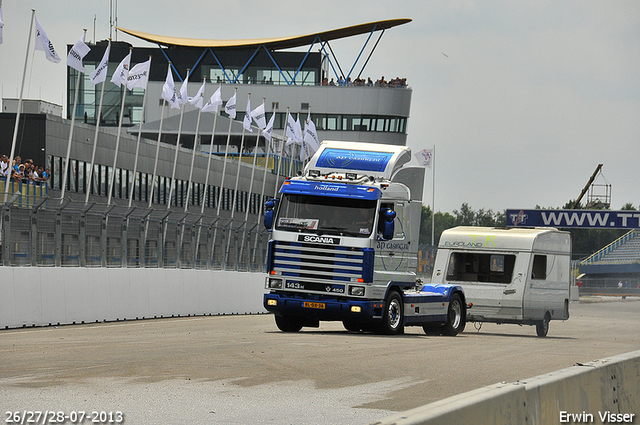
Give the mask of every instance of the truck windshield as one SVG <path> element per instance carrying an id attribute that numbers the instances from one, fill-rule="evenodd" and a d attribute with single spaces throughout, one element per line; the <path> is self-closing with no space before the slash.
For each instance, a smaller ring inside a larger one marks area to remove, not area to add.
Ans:
<path id="1" fill-rule="evenodd" d="M 377 201 L 347 198 L 314 196 L 310 195 L 284 195 L 279 208 L 275 226 L 277 230 L 361 237 L 369 237 L 372 232 L 374 221 Z"/>

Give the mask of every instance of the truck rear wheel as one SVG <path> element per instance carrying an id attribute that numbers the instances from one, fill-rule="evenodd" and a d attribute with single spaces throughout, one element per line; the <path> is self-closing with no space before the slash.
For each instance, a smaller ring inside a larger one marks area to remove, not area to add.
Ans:
<path id="1" fill-rule="evenodd" d="M 447 315 L 447 321 L 442 330 L 442 334 L 448 336 L 455 336 L 464 330 L 466 323 L 466 318 L 465 309 L 459 294 L 454 294 L 450 300 Z"/>
<path id="2" fill-rule="evenodd" d="M 546 337 L 549 329 L 550 315 L 547 311 L 542 321 L 536 323 L 536 332 L 539 338 L 540 337 Z"/>
<path id="3" fill-rule="evenodd" d="M 281 331 L 286 332 L 296 332 L 300 331 L 303 327 L 301 321 L 294 318 L 295 317 L 287 316 L 275 315 L 275 321 L 277 326 Z"/>
<path id="4" fill-rule="evenodd" d="M 401 295 L 396 291 L 391 291 L 387 297 L 383 314 L 383 318 L 379 328 L 380 333 L 388 335 L 393 335 L 402 334 L 404 330 L 403 320 L 404 321 L 403 303 Z"/>

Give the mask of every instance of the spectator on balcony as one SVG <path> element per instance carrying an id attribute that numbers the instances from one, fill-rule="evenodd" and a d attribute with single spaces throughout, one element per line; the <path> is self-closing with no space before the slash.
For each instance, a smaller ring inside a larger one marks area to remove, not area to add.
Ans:
<path id="1" fill-rule="evenodd" d="M 21 158 L 20 156 L 16 156 L 13 161 L 12 168 L 17 172 L 19 171 L 19 167 L 21 163 Z"/>
<path id="2" fill-rule="evenodd" d="M 6 179 L 6 178 L 9 173 L 9 159 L 6 155 L 2 155 L 0 158 L 0 177 Z"/>
<path id="3" fill-rule="evenodd" d="M 50 170 L 51 169 L 47 168 L 41 173 L 41 179 L 43 182 L 47 182 L 50 178 L 51 174 L 50 175 Z"/>
<path id="4" fill-rule="evenodd" d="M 12 180 L 15 181 L 21 181 L 25 178 L 24 172 L 24 168 L 25 168 L 24 164 L 20 164 L 19 163 L 17 171 L 14 167 L 12 174 Z"/>

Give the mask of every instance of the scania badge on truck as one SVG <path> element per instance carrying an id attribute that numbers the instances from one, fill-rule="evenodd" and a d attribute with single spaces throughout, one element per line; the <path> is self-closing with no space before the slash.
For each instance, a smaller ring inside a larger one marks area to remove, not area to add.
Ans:
<path id="1" fill-rule="evenodd" d="M 356 142 L 324 141 L 311 159 L 300 176 L 286 179 L 279 192 L 279 198 L 267 202 L 265 225 L 271 232 L 267 258 L 265 308 L 274 314 L 277 327 L 284 332 L 296 332 L 306 326 L 318 327 L 320 321 L 341 321 L 348 331 L 370 331 L 385 334 L 401 334 L 406 326 L 423 326 L 425 332 L 455 335 L 465 328 L 467 306 L 464 292 L 458 284 L 423 285 L 416 275 L 418 243 L 425 168 L 406 166 L 412 155 L 408 147 Z"/>

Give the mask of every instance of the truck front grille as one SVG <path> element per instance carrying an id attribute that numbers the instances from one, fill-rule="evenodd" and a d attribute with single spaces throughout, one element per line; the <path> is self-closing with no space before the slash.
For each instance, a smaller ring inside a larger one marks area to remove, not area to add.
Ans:
<path id="1" fill-rule="evenodd" d="M 273 269 L 276 273 L 286 276 L 317 281 L 332 282 L 340 281 L 347 282 L 360 278 L 366 281 L 371 281 L 368 270 L 372 268 L 373 256 L 373 250 L 369 248 L 361 248 L 338 246 L 328 246 L 304 243 L 275 241 L 273 248 Z"/>

